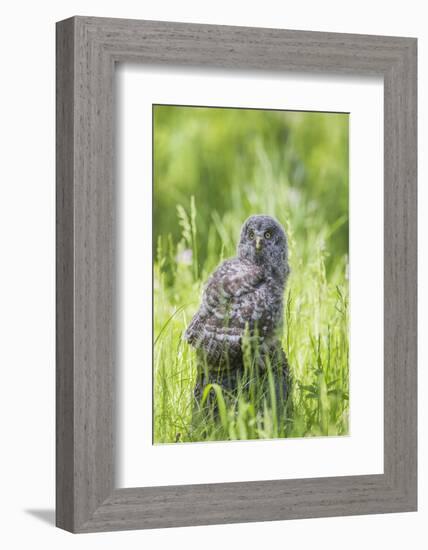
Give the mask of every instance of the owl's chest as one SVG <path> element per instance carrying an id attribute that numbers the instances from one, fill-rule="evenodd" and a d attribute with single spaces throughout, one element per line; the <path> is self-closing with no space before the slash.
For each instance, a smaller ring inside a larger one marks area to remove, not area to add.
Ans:
<path id="1" fill-rule="evenodd" d="M 252 292 L 242 296 L 238 299 L 234 299 L 231 305 L 233 312 L 232 318 L 234 318 L 237 324 L 244 328 L 247 324 L 251 328 L 257 327 L 264 332 L 268 332 L 280 323 L 282 318 L 282 293 L 275 285 L 265 282 Z"/>

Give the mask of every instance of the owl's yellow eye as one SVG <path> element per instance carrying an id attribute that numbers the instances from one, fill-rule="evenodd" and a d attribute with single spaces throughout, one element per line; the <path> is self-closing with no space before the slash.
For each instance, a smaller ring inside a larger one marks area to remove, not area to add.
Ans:
<path id="1" fill-rule="evenodd" d="M 254 232 L 255 231 L 250 230 L 249 234 L 248 235 L 250 240 L 253 240 L 255 235 Z"/>
<path id="2" fill-rule="evenodd" d="M 265 239 L 267 239 L 267 240 L 271 238 L 271 233 L 268 231 L 266 231 L 264 235 Z"/>

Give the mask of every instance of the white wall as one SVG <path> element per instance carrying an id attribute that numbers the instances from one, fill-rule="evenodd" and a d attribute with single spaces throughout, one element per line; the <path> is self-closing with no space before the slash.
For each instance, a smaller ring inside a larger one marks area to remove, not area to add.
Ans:
<path id="1" fill-rule="evenodd" d="M 74 14 L 330 31 L 417 36 L 419 40 L 420 210 L 423 214 L 427 205 L 427 166 L 424 156 L 427 145 L 427 60 L 428 28 L 424 19 L 424 3 L 416 0 L 397 3 L 384 0 L 281 2 L 266 0 L 259 2 L 220 0 L 208 3 L 195 0 L 133 2 L 129 0 L 71 0 L 64 2 L 49 0 L 35 2 L 14 0 L 2 6 L 1 42 L 0 131 L 2 142 L 0 219 L 1 259 L 0 309 L 1 329 L 0 363 L 2 371 L 0 402 L 1 438 L 0 540 L 4 549 L 29 545 L 42 548 L 131 548 L 135 547 L 210 548 L 239 546 L 247 549 L 270 545 L 345 549 L 375 548 L 377 544 L 393 549 L 426 547 L 426 534 L 428 485 L 426 472 L 420 467 L 420 512 L 410 514 L 307 520 L 258 524 L 172 529 L 159 531 L 115 533 L 74 536 L 52 527 L 54 499 L 54 92 L 54 22 Z M 427 356 L 426 346 L 420 348 L 420 427 L 420 465 L 428 460 L 426 429 L 428 406 L 423 398 L 428 376 L 423 368 Z M 426 255 L 420 252 L 421 282 L 428 277 Z M 427 316 L 420 307 L 421 335 L 427 332 Z M 420 250 L 424 244 L 421 236 L 427 228 L 426 216 L 421 215 Z M 420 287 L 420 299 L 426 304 L 426 287 Z"/>

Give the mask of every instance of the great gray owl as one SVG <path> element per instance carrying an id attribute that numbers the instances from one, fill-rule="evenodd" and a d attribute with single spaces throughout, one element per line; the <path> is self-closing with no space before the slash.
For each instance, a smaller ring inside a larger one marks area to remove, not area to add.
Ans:
<path id="1" fill-rule="evenodd" d="M 195 398 L 200 400 L 204 387 L 209 383 L 218 383 L 227 393 L 234 392 L 243 376 L 245 350 L 250 346 L 257 372 L 266 371 L 267 364 L 273 367 L 275 388 L 278 397 L 285 400 L 287 392 L 288 366 L 286 357 L 280 342 L 283 322 L 283 298 L 286 281 L 289 273 L 287 236 L 279 222 L 267 215 L 254 215 L 247 219 L 242 227 L 236 257 L 224 261 L 209 278 L 204 289 L 200 308 L 191 321 L 185 333 L 185 339 L 197 349 L 198 368 Z"/>

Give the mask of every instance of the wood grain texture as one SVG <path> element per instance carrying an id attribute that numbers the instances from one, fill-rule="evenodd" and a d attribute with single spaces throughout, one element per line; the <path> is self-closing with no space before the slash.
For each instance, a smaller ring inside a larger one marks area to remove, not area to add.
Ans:
<path id="1" fill-rule="evenodd" d="M 312 517 L 409 511 L 416 510 L 417 493 L 416 402 L 416 247 L 416 39 L 390 37 L 80 17 L 57 23 L 57 525 L 72 532 L 83 532 L 272 520 Z M 115 320 L 115 204 L 113 107 L 114 97 L 114 66 L 116 62 L 191 66 L 251 71 L 331 72 L 358 75 L 383 75 L 385 95 L 385 179 L 384 366 L 385 370 L 384 397 L 384 474 L 346 477 L 123 489 L 114 488 L 115 426 L 114 416 Z"/>
<path id="2" fill-rule="evenodd" d="M 74 246 L 73 239 L 74 213 L 73 209 L 74 197 L 74 171 L 73 167 L 74 155 L 74 46 L 74 24 L 59 24 L 56 39 L 56 92 L 57 96 L 56 121 L 56 296 L 56 481 L 56 495 L 57 525 L 65 529 L 72 530 L 74 523 L 74 439 L 73 435 L 74 409 L 74 351 L 73 347 L 74 321 L 73 303 L 74 289 L 73 271 L 74 261 Z"/>

